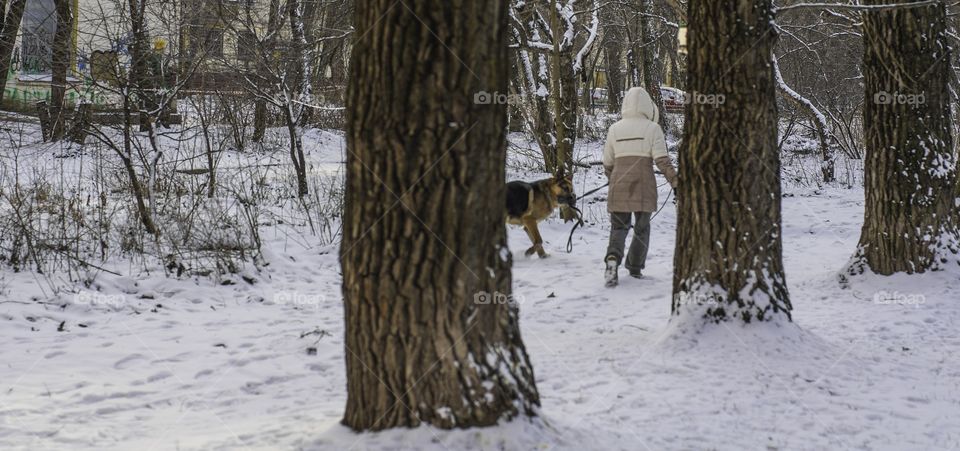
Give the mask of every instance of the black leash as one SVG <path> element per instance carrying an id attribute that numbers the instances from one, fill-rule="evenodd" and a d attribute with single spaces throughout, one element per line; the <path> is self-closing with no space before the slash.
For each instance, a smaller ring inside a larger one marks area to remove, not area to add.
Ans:
<path id="1" fill-rule="evenodd" d="M 674 194 L 675 189 L 671 189 L 671 190 L 667 195 L 664 201 L 661 205 L 659 209 L 651 216 L 651 221 L 656 217 L 665 206 L 669 200 L 670 196 Z"/>
<path id="2" fill-rule="evenodd" d="M 574 211 L 576 215 L 576 221 L 568 237 L 566 248 L 566 253 L 572 253 L 573 245 L 572 238 L 576 230 L 585 224 L 582 218 L 582 211 L 574 205 L 573 206 L 567 206 Z M 609 186 L 609 182 L 604 184 L 581 195 L 578 200 L 583 199 Z"/>
<path id="3" fill-rule="evenodd" d="M 609 182 L 606 183 L 592 190 L 587 192 L 580 196 L 580 199 L 588 197 L 593 194 L 606 187 L 609 186 Z"/>
<path id="4" fill-rule="evenodd" d="M 582 213 L 577 207 L 573 206 L 567 207 L 571 209 L 576 213 L 576 222 L 570 232 L 567 243 L 566 248 L 566 253 L 572 253 L 573 245 L 572 238 L 574 234 L 578 227 L 582 226 L 585 223 L 582 219 Z"/>
<path id="5" fill-rule="evenodd" d="M 582 211 L 574 205 L 567 206 L 576 213 L 576 221 L 568 237 L 566 248 L 566 253 L 572 253 L 573 247 L 572 239 L 575 232 L 578 228 L 584 225 L 584 222 L 582 218 Z M 651 221 L 661 212 L 668 202 L 674 191 L 672 188 L 668 193 L 663 202 L 656 212 L 651 217 Z M 582 195 L 579 199 L 585 198 L 608 186 L 609 182 Z"/>

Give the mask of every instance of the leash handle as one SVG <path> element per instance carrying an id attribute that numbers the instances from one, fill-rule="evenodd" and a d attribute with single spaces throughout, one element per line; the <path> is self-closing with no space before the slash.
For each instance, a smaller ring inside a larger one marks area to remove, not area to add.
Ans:
<path id="1" fill-rule="evenodd" d="M 566 253 L 572 253 L 573 245 L 572 238 L 577 228 L 583 225 L 584 223 L 582 219 L 582 212 L 575 206 L 570 206 L 570 208 L 576 213 L 577 221 L 574 225 L 568 237 L 566 248 Z"/>

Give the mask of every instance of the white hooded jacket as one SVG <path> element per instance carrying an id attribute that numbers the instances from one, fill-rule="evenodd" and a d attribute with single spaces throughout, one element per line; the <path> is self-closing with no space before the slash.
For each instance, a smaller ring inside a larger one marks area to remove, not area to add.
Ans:
<path id="1" fill-rule="evenodd" d="M 659 113 L 645 89 L 635 86 L 627 92 L 622 103 L 622 119 L 612 125 L 608 131 L 603 154 L 603 163 L 610 181 L 608 200 L 608 212 L 651 212 L 656 209 L 657 201 L 656 181 L 653 170 L 654 162 L 673 187 L 676 182 L 676 171 L 668 155 L 663 131 L 658 123 Z"/>

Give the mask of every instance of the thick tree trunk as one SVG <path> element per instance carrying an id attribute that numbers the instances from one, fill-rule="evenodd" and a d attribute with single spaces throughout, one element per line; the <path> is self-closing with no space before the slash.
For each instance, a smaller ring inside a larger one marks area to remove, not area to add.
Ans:
<path id="1" fill-rule="evenodd" d="M 73 0 L 55 0 L 56 26 L 52 50 L 52 63 L 50 115 L 52 123 L 51 140 L 56 141 L 63 139 L 66 129 L 66 101 L 65 97 L 67 86 L 67 79 L 69 72 L 72 49 L 73 14 L 72 9 Z"/>
<path id="2" fill-rule="evenodd" d="M 777 142 L 776 84 L 771 64 L 775 37 L 771 0 L 705 0 L 689 3 L 689 64 L 687 84 L 691 92 L 726 96 L 719 104 L 694 103 L 687 108 L 686 133 L 679 165 L 677 242 L 675 261 L 673 312 L 680 315 L 702 315 L 709 321 L 756 321 L 789 320 L 791 309 L 782 262 L 780 163 Z"/>
<path id="3" fill-rule="evenodd" d="M 898 272 L 915 273 L 937 268 L 942 239 L 952 240 L 957 230 L 950 220 L 955 208 L 956 156 L 953 149 L 949 85 L 951 74 L 945 7 L 940 5 L 864 13 L 864 52 L 863 71 L 866 90 L 864 112 L 866 206 L 858 252 L 850 268 L 852 274 L 860 273 L 865 267 L 877 273 L 887 275 Z"/>
<path id="4" fill-rule="evenodd" d="M 26 3 L 26 0 L 14 0 L 9 4 L 9 8 L 3 18 L 2 25 L 2 29 L 0 29 L 0 103 L 3 100 L 6 83 L 11 64 L 13 52 L 17 35 L 19 31 Z M 0 14 L 5 12 L 0 8 Z"/>
<path id="5" fill-rule="evenodd" d="M 506 2 L 450 0 L 441 7 L 428 0 L 406 0 L 404 7 L 393 7 L 391 0 L 373 0 L 356 4 L 357 41 L 354 48 L 349 82 L 347 187 L 341 255 L 345 309 L 348 399 L 343 424 L 358 430 L 411 427 L 426 423 L 445 428 L 495 425 L 500 419 L 534 414 L 539 402 L 533 372 L 520 336 L 517 306 L 503 301 L 511 295 L 511 257 L 506 244 L 503 212 L 506 105 L 476 104 L 473 96 L 479 91 L 507 93 L 508 64 Z"/>

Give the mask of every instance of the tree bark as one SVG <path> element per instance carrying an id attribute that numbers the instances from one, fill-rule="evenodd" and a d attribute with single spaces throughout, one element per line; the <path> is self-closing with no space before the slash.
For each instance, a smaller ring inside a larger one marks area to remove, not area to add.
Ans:
<path id="1" fill-rule="evenodd" d="M 623 93 L 623 76 L 621 60 L 622 58 L 622 43 L 615 37 L 607 40 L 604 46 L 606 51 L 605 56 L 607 85 L 608 113 L 614 114 L 620 112 Z"/>
<path id="2" fill-rule="evenodd" d="M 577 73 L 574 68 L 574 47 L 572 42 L 564 44 L 565 39 L 558 12 L 556 7 L 551 7 L 551 25 L 554 48 L 552 58 L 551 90 L 554 101 L 554 125 L 556 145 L 556 163 L 554 168 L 547 168 L 558 175 L 569 174 L 573 173 L 572 162 L 573 150 L 576 138 L 576 129 L 578 106 L 577 85 Z"/>
<path id="3" fill-rule="evenodd" d="M 148 32 L 146 28 L 145 7 L 145 0 L 128 0 L 131 32 L 130 57 L 130 71 L 129 80 L 132 91 L 136 96 L 136 103 L 140 124 L 140 131 L 149 131 L 153 126 L 154 120 L 159 114 L 155 88 L 149 77 L 148 56 L 150 49 Z"/>
<path id="4" fill-rule="evenodd" d="M 291 86 L 286 87 L 289 93 L 285 107 L 285 115 L 290 136 L 290 155 L 297 179 L 298 198 L 304 198 L 308 193 L 308 186 L 305 157 L 302 142 L 301 130 L 304 125 L 304 118 L 312 103 L 312 84 L 310 78 L 310 60 L 307 47 L 306 30 L 304 19 L 304 3 L 300 0 L 288 0 L 287 8 L 289 15 L 293 55 L 295 59 Z"/>
<path id="5" fill-rule="evenodd" d="M 624 33 L 619 29 L 623 26 L 617 22 L 617 17 L 623 15 L 623 12 L 611 7 L 603 7 L 600 12 L 601 25 L 603 33 L 602 46 L 604 59 L 607 89 L 607 112 L 613 114 L 620 112 L 623 93 L 624 89 L 623 50 Z"/>
<path id="6" fill-rule="evenodd" d="M 263 58 L 257 58 L 257 65 L 262 64 L 269 65 L 275 62 L 274 53 L 275 50 L 276 36 L 279 32 L 284 15 L 281 11 L 280 0 L 270 0 L 268 17 L 267 38 L 264 43 L 266 47 L 263 53 Z M 268 118 L 269 110 L 265 99 L 259 98 L 255 102 L 254 123 L 254 130 L 251 138 L 254 142 L 261 143 L 265 135 L 269 122 Z M 272 91 L 266 87 L 262 77 L 258 77 L 257 82 L 260 95 Z M 270 69 L 264 67 L 262 70 L 269 73 Z M 269 61 L 261 61 L 261 59 L 266 59 Z"/>
<path id="7" fill-rule="evenodd" d="M 717 105 L 693 102 L 687 110 L 685 139 L 680 153 L 678 193 L 678 223 L 672 310 L 677 315 L 701 315 L 708 321 L 740 321 L 744 322 L 789 320 L 791 307 L 782 262 L 780 164 L 777 140 L 776 82 L 772 69 L 772 51 L 776 40 L 771 0 L 705 0 L 689 3 L 689 63 L 687 85 L 692 92 L 726 96 Z"/>
<path id="8" fill-rule="evenodd" d="M 21 23 L 26 4 L 26 0 L 14 0 L 9 4 L 9 8 L 3 18 L 2 25 L 2 30 L 0 30 L 0 102 L 3 102 L 5 87 L 10 69 L 14 47 Z M 0 9 L 0 13 L 5 12 Z"/>
<path id="9" fill-rule="evenodd" d="M 557 141 L 555 137 L 555 126 L 549 103 L 550 97 L 547 86 L 551 83 L 550 76 L 553 72 L 549 65 L 551 61 L 546 53 L 535 53 L 526 49 L 536 34 L 537 4 L 529 2 L 514 2 L 512 6 L 518 23 L 513 33 L 520 44 L 516 51 L 520 80 L 527 99 L 522 112 L 529 131 L 536 141 L 543 157 L 544 168 L 545 172 L 554 172 L 557 166 Z"/>
<path id="10" fill-rule="evenodd" d="M 654 37 L 651 20 L 652 9 L 651 0 L 640 0 L 640 7 L 641 13 L 646 14 L 640 19 L 641 29 L 641 37 L 643 45 L 641 51 L 643 58 L 643 73 L 644 85 L 654 104 L 659 112 L 659 124 L 663 130 L 667 131 L 666 116 L 662 96 L 660 89 L 662 79 L 663 67 L 662 58 L 656 58 L 655 51 L 657 41 Z"/>
<path id="11" fill-rule="evenodd" d="M 864 119 L 866 200 L 864 221 L 858 250 L 849 271 L 854 275 L 868 268 L 879 274 L 887 275 L 898 272 L 917 273 L 939 268 L 939 250 L 945 242 L 956 237 L 956 227 L 951 221 L 955 208 L 956 158 L 952 141 L 949 83 L 951 75 L 949 47 L 944 4 L 930 6 L 863 13 L 864 53 L 863 68 L 865 87 Z"/>
<path id="12" fill-rule="evenodd" d="M 55 0 L 56 26 L 52 50 L 50 115 L 52 122 L 51 141 L 58 141 L 64 138 L 66 127 L 66 99 L 67 79 L 69 72 L 72 49 L 73 14 L 72 9 L 73 0 Z"/>
<path id="13" fill-rule="evenodd" d="M 373 0 L 356 4 L 357 41 L 353 51 L 348 91 L 347 174 L 343 240 L 340 253 L 343 270 L 348 398 L 343 423 L 357 430 L 377 430 L 394 427 L 413 427 L 426 423 L 443 428 L 495 425 L 501 419 L 534 414 L 539 402 L 533 371 L 520 336 L 517 305 L 501 301 L 510 296 L 512 258 L 506 244 L 503 211 L 507 105 L 475 104 L 474 95 L 481 91 L 506 93 L 508 80 L 506 2 L 451 0 L 441 7 L 429 0 L 406 0 L 403 7 L 393 7 L 391 0 Z"/>

